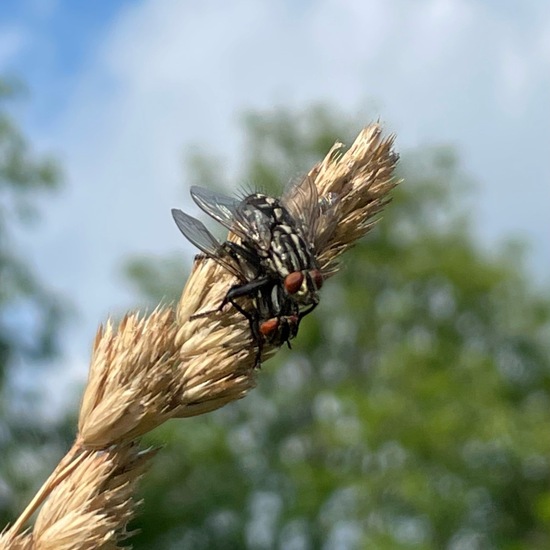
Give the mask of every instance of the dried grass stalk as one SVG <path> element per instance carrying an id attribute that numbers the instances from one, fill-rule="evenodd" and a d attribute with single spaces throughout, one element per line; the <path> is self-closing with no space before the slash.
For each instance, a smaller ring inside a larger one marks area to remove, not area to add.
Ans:
<path id="1" fill-rule="evenodd" d="M 34 541 L 32 535 L 25 533 L 13 536 L 11 531 L 9 531 L 4 533 L 0 534 L 0 549 L 19 550 L 34 550 L 35 548 Z"/>
<path id="2" fill-rule="evenodd" d="M 110 448 L 104 451 L 84 451 L 82 459 L 73 472 L 56 487 L 40 512 L 36 521 L 33 534 L 39 549 L 66 550 L 75 548 L 75 540 L 81 550 L 101 548 L 106 544 L 113 545 L 115 540 L 123 540 L 127 538 L 126 525 L 133 515 L 135 503 L 132 496 L 136 482 L 155 452 L 149 451 L 140 451 L 136 444 L 128 444 Z"/>
<path id="3" fill-rule="evenodd" d="M 133 516 L 136 504 L 134 498 L 135 486 L 156 451 L 151 450 L 141 451 L 136 443 L 115 446 L 100 451 L 86 450 L 75 444 L 42 488 L 48 497 L 36 520 L 32 534 L 17 535 L 20 521 L 0 537 L 0 548 L 30 548 L 40 550 L 64 550 L 118 548 L 117 543 L 127 538 L 126 525 Z"/>
<path id="4" fill-rule="evenodd" d="M 377 221 L 374 216 L 379 213 L 390 200 L 389 192 L 398 184 L 393 174 L 399 157 L 393 150 L 393 136 L 382 140 L 379 124 L 373 124 L 362 131 L 348 150 L 341 154 L 344 145 L 337 143 L 321 163 L 314 167 L 309 174 L 315 181 L 320 197 L 334 193 L 341 197 L 337 211 L 338 223 L 332 236 L 319 256 L 322 268 L 331 270 L 336 266 L 335 259 L 369 231 Z"/>
<path id="5" fill-rule="evenodd" d="M 56 486 L 38 515 L 33 532 L 35 547 L 40 550 L 71 550 L 77 548 L 84 550 L 102 548 L 106 545 L 116 548 L 115 540 L 120 541 L 127 538 L 126 525 L 133 515 L 135 506 L 133 496 L 136 484 L 154 453 L 153 451 L 140 451 L 136 444 L 116 446 L 103 451 L 82 451 L 81 459 L 72 473 Z"/>
<path id="6" fill-rule="evenodd" d="M 101 449 L 117 443 L 129 442 L 158 426 L 170 418 L 191 416 L 217 408 L 244 395 L 253 384 L 252 372 L 236 368 L 232 360 L 220 356 L 213 367 L 207 364 L 195 348 L 193 355 L 187 353 L 176 341 L 178 326 L 172 309 L 157 309 L 148 317 L 140 318 L 138 314 L 130 314 L 123 319 L 116 331 L 109 322 L 104 329 L 99 330 L 95 340 L 89 378 L 82 402 L 79 420 L 79 442 L 86 448 Z"/>
<path id="7" fill-rule="evenodd" d="M 141 436 L 170 418 L 191 416 L 208 412 L 244 396 L 254 385 L 255 351 L 247 321 L 231 307 L 202 317 L 191 319 L 197 312 L 215 311 L 235 279 L 211 259 L 196 261 L 176 310 L 160 307 L 147 317 L 135 313 L 127 315 L 115 330 L 111 322 L 99 329 L 94 343 L 89 377 L 80 412 L 78 436 L 74 446 L 14 525 L 0 537 L 0 548 L 54 548 L 58 549 L 113 548 L 126 536 L 125 529 L 134 507 L 132 496 L 136 482 L 150 458 L 150 453 L 140 453 L 134 442 Z M 334 273 L 338 256 L 373 226 L 373 218 L 388 201 L 388 193 L 397 184 L 392 174 L 398 157 L 392 151 L 393 137 L 382 138 L 380 126 L 373 124 L 362 131 L 348 151 L 342 153 L 342 144 L 336 144 L 324 160 L 312 169 L 307 176 L 313 179 L 321 198 L 336 192 L 339 198 L 336 211 L 339 223 L 319 254 L 322 267 Z M 35 523 L 33 535 L 19 533 L 36 509 L 49 496 Z M 274 349 L 265 349 L 264 358 L 273 353 Z"/>

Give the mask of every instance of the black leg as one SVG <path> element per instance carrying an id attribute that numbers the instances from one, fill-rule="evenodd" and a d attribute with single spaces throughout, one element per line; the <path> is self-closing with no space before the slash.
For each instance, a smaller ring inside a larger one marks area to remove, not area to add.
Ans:
<path id="1" fill-rule="evenodd" d="M 258 320 L 257 313 L 252 313 L 247 311 L 232 299 L 228 299 L 229 303 L 240 313 L 248 320 L 252 337 L 253 342 L 256 344 L 257 350 L 255 359 L 254 368 L 261 368 L 261 356 L 263 349 L 263 340 L 262 336 L 259 332 L 258 325 Z"/>

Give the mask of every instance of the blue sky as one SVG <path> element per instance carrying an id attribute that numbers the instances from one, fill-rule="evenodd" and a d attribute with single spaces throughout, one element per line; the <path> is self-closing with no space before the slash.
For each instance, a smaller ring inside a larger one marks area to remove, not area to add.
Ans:
<path id="1" fill-rule="evenodd" d="M 172 206 L 188 206 L 182 163 L 185 146 L 198 143 L 228 157 L 239 151 L 238 115 L 244 108 L 268 108 L 274 105 L 304 106 L 313 101 L 325 101 L 353 114 L 371 100 L 388 129 L 398 133 L 397 149 L 444 143 L 456 146 L 466 171 L 479 185 L 472 212 L 480 239 L 489 247 L 506 238 L 519 236 L 530 244 L 529 265 L 537 280 L 549 283 L 550 247 L 550 162 L 550 3 L 537 0 L 518 1 L 430 0 L 326 0 L 297 2 L 238 0 L 232 2 L 165 0 L 114 1 L 6 0 L 0 3 L 0 72 L 19 76 L 30 86 L 29 102 L 16 108 L 30 138 L 42 150 L 55 152 L 67 173 L 65 193 L 44 204 L 44 228 L 25 243 L 36 268 L 56 290 L 73 297 L 82 317 L 71 329 L 66 360 L 84 377 L 94 328 L 109 314 L 134 305 L 119 275 L 120 261 L 129 254 L 188 251 L 167 214 Z"/>

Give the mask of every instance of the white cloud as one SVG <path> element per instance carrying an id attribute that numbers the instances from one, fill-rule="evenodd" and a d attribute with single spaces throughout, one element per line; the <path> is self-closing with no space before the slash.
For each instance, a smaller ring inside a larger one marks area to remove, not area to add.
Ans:
<path id="1" fill-rule="evenodd" d="M 550 30 L 550 11 L 538 18 L 533 17 L 528 25 L 521 27 L 515 26 L 513 20 L 500 21 L 500 31 L 496 37 L 497 44 L 496 61 L 496 71 L 497 77 L 496 88 L 500 90 L 498 97 L 499 103 L 503 111 L 514 116 L 521 115 L 532 104 L 534 96 L 540 89 L 550 93 L 550 41 L 548 37 Z"/>

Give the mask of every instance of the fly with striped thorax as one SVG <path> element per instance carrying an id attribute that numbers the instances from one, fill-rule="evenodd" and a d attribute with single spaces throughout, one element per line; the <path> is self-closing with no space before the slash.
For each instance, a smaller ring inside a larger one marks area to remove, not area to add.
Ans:
<path id="1" fill-rule="evenodd" d="M 237 277 L 239 282 L 230 287 L 219 309 L 230 303 L 249 320 L 252 335 L 258 347 L 257 365 L 265 342 L 278 347 L 296 336 L 301 319 L 315 308 L 319 302 L 319 291 L 323 283 L 323 276 L 316 254 L 331 235 L 336 223 L 334 212 L 336 204 L 335 196 L 319 199 L 313 179 L 307 177 L 287 188 L 280 199 L 256 192 L 241 199 L 230 197 L 195 186 L 191 187 L 191 196 L 200 208 L 239 238 L 239 242 L 227 241 L 220 243 L 201 222 L 178 209 L 171 210 L 179 229 L 190 242 Z M 243 297 L 252 299 L 252 308 L 246 309 L 237 300 Z"/>

